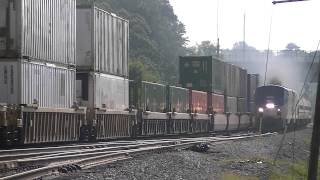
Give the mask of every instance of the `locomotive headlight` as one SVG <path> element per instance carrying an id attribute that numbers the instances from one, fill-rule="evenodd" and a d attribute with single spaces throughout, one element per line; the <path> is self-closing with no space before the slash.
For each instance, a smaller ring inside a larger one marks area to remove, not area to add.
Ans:
<path id="1" fill-rule="evenodd" d="M 275 108 L 275 105 L 272 103 L 267 103 L 266 106 L 266 108 L 271 109 Z"/>
<path id="2" fill-rule="evenodd" d="M 264 110 L 263 108 L 259 108 L 258 110 L 261 114 L 262 112 L 263 114 Z"/>
<path id="3" fill-rule="evenodd" d="M 282 111 L 280 110 L 282 109 L 277 109 L 278 112 Z"/>

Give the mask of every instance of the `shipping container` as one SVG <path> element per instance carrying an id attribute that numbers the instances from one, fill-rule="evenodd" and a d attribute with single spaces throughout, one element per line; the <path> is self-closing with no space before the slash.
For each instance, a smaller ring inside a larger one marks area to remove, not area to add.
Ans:
<path id="1" fill-rule="evenodd" d="M 112 13 L 105 11 L 94 6 L 90 7 L 77 7 L 77 67 L 81 70 L 87 70 L 101 72 L 121 76 L 128 77 L 128 68 L 129 34 L 129 22 L 126 20 L 119 17 Z"/>
<path id="2" fill-rule="evenodd" d="M 167 98 L 166 94 L 167 90 L 166 89 L 166 85 L 165 85 L 154 83 L 144 81 L 140 82 L 134 81 L 130 81 L 130 106 L 132 106 L 143 111 L 161 112 L 165 112 L 166 110 L 166 98 Z"/>
<path id="3" fill-rule="evenodd" d="M 247 70 L 240 68 L 239 67 L 240 73 L 239 78 L 239 82 L 240 86 L 239 84 L 240 90 L 239 88 L 239 93 L 238 97 L 247 98 Z"/>
<path id="4" fill-rule="evenodd" d="M 224 68 L 225 63 L 212 56 L 186 56 L 184 57 L 180 57 L 179 65 L 179 69 L 180 83 L 183 87 L 201 91 L 221 93 L 222 95 L 225 89 Z"/>
<path id="5" fill-rule="evenodd" d="M 62 108 L 70 108 L 75 101 L 75 79 L 76 73 L 75 69 L 70 69 L 70 68 L 47 63 L 31 62 L 20 59 L 4 59 L 0 59 L 0 79 L 1 77 L 0 86 L 0 102 L 11 104 L 38 104 L 39 107 Z"/>
<path id="6" fill-rule="evenodd" d="M 20 0 L 2 0 L 0 3 L 0 57 L 29 58 L 27 59 L 39 60 L 63 64 L 75 64 L 76 38 L 76 0 L 50 0 L 42 1 Z"/>
<path id="7" fill-rule="evenodd" d="M 237 112 L 247 112 L 247 104 L 246 106 L 247 100 L 244 98 L 237 98 L 237 108 L 238 108 Z"/>
<path id="8" fill-rule="evenodd" d="M 226 112 L 235 113 L 237 112 L 237 98 L 235 97 L 227 97 L 227 103 Z"/>
<path id="9" fill-rule="evenodd" d="M 207 93 L 205 92 L 193 90 L 189 90 L 189 106 L 192 113 L 200 113 L 204 114 L 207 113 Z"/>
<path id="10" fill-rule="evenodd" d="M 236 77 L 236 66 L 235 66 L 231 64 L 225 64 L 225 73 L 226 89 L 226 94 L 229 96 L 237 96 L 236 91 L 237 82 Z"/>
<path id="11" fill-rule="evenodd" d="M 117 110 L 121 111 L 129 108 L 129 80 L 122 77 L 107 74 L 92 72 L 78 72 L 76 80 L 76 91 L 77 99 L 80 105 L 89 107 L 90 108 L 101 108 L 109 110 Z"/>
<path id="12" fill-rule="evenodd" d="M 189 91 L 188 89 L 172 86 L 168 86 L 167 89 L 167 106 L 166 110 L 170 112 L 187 113 L 189 109 Z"/>
<path id="13" fill-rule="evenodd" d="M 256 106 L 255 108 L 255 102 L 253 101 L 248 101 L 248 112 L 252 113 L 256 113 L 256 108 L 255 110 Z"/>
<path id="14" fill-rule="evenodd" d="M 220 113 L 224 113 L 224 95 L 216 94 L 212 93 L 208 93 L 208 108 L 210 112 Z"/>
<path id="15" fill-rule="evenodd" d="M 257 74 L 248 74 L 247 77 L 247 93 L 248 101 L 254 101 L 254 94 L 256 89 L 259 85 L 259 75 Z"/>

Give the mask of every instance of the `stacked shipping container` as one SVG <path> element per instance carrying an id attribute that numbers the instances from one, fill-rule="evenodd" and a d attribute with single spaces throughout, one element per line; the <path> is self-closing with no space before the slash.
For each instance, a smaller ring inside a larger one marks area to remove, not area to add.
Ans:
<path id="1" fill-rule="evenodd" d="M 255 91 L 256 89 L 259 85 L 259 75 L 257 74 L 248 74 L 247 79 L 247 106 L 248 112 L 256 113 L 255 112 L 255 106 L 254 101 Z"/>
<path id="2" fill-rule="evenodd" d="M 122 111 L 128 108 L 129 85 L 128 76 L 128 62 L 129 22 L 113 14 L 100 9 L 93 5 L 94 6 L 77 7 L 77 90 L 77 99 L 90 108 L 104 108 L 110 110 L 115 110 Z"/>
<path id="3" fill-rule="evenodd" d="M 75 40 L 75 20 L 76 0 L 54 0 L 40 1 L 16 0 L 2 0 L 0 4 L 0 72 L 3 79 L 0 84 L 0 101 L 12 104 L 32 104 L 37 103 L 39 107 L 70 108 L 75 100 L 75 51 L 76 47 Z"/>
<path id="4" fill-rule="evenodd" d="M 210 93 L 225 95 L 227 97 L 222 99 L 217 102 L 212 98 L 208 97 L 208 111 L 222 112 L 220 111 L 235 112 L 239 111 L 242 112 L 246 112 L 247 108 L 245 100 L 247 97 L 247 71 L 241 68 L 234 65 L 223 62 L 211 56 L 188 56 L 186 57 L 180 57 L 179 68 L 180 66 L 180 83 L 183 87 L 208 92 L 211 97 Z M 215 106 L 221 106 L 222 103 L 225 104 L 224 108 L 218 108 Z"/>

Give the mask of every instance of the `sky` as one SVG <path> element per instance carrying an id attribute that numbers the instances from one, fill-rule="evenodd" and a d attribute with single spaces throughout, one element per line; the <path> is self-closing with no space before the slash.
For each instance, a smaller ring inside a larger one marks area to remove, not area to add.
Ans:
<path id="1" fill-rule="evenodd" d="M 320 0 L 311 0 L 303 2 L 296 2 L 273 5 L 271 0 L 169 0 L 178 18 L 186 27 L 186 35 L 190 41 L 188 45 L 190 46 L 205 40 L 209 40 L 215 43 L 217 42 L 217 33 L 219 37 L 221 48 L 232 48 L 233 44 L 238 41 L 243 41 L 244 33 L 244 13 L 245 15 L 245 40 L 247 44 L 260 50 L 264 50 L 268 48 L 269 32 L 271 32 L 270 41 L 270 49 L 275 50 L 285 49 L 285 46 L 290 42 L 296 43 L 301 49 L 308 50 L 315 50 L 320 39 Z M 218 23 L 218 32 L 217 30 Z"/>

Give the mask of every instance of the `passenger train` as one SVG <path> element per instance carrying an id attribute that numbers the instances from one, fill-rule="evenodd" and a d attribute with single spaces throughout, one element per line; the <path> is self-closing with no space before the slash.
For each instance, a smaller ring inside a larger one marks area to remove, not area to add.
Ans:
<path id="1" fill-rule="evenodd" d="M 36 2 L 15 0 L 5 0 L 0 2 L 0 21 L 2 34 L 0 38 L 3 46 L 0 50 L 0 145 L 6 148 L 13 145 L 60 143 L 84 141 L 88 142 L 115 139 L 164 136 L 226 133 L 257 130 L 257 119 L 262 119 L 262 126 L 265 131 L 281 130 L 287 125 L 305 125 L 310 119 L 310 103 L 303 99 L 299 101 L 297 108 L 294 108 L 299 99 L 292 90 L 279 86 L 263 86 L 258 88 L 259 75 L 247 73 L 245 69 L 223 61 L 213 56 L 180 57 L 179 72 L 180 81 L 177 86 L 129 80 L 129 21 L 99 7 L 94 3 L 89 6 L 76 6 L 76 0 L 49 0 Z"/>
<path id="2" fill-rule="evenodd" d="M 299 99 L 295 91 L 281 86 L 273 85 L 265 85 L 257 88 L 255 92 L 255 100 L 257 116 L 259 120 L 259 125 L 261 120 L 261 126 L 263 131 L 277 131 L 282 130 L 286 128 L 286 126 L 290 128 L 299 127 L 303 126 L 310 122 L 312 114 L 310 102 L 303 98 Z"/>

